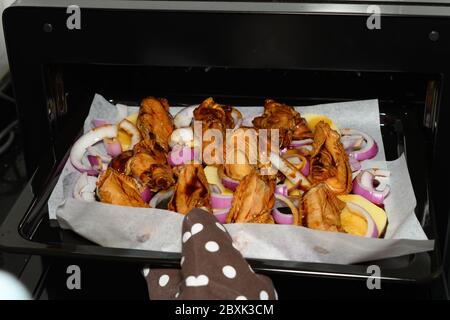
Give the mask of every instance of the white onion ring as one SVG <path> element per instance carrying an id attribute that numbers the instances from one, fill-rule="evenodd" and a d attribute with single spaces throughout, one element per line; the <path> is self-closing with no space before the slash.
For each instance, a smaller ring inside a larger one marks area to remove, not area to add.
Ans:
<path id="1" fill-rule="evenodd" d="M 95 196 L 96 185 L 97 179 L 96 177 L 88 176 L 86 172 L 85 172 L 78 178 L 75 184 L 73 192 L 73 196 L 75 199 L 85 201 L 92 202 L 96 201 Z"/>
<path id="2" fill-rule="evenodd" d="M 109 163 L 112 159 L 112 157 L 103 153 L 94 146 L 91 146 L 86 149 L 88 155 L 92 155 L 100 158 L 102 162 Z"/>
<path id="3" fill-rule="evenodd" d="M 370 214 L 362 207 L 352 202 L 347 202 L 346 204 L 348 208 L 349 208 L 351 212 L 356 214 L 367 221 L 367 230 L 365 236 L 366 237 L 374 238 L 378 238 L 379 234 L 379 232 L 375 222 Z"/>
<path id="4" fill-rule="evenodd" d="M 141 139 L 141 135 L 139 131 L 135 125 L 130 121 L 126 119 L 123 119 L 118 125 L 119 128 L 123 130 L 129 135 L 131 136 L 131 142 L 129 147 L 128 150 L 131 150 Z"/>
<path id="5" fill-rule="evenodd" d="M 355 158 L 356 160 L 361 161 L 369 159 L 375 157 L 378 152 L 378 148 L 377 144 L 372 137 L 365 133 L 361 131 L 354 129 L 345 128 L 340 131 L 342 136 L 353 135 L 359 135 L 363 137 L 366 142 L 362 148 L 358 150 L 351 150 L 349 155 Z"/>
<path id="6" fill-rule="evenodd" d="M 383 190 L 379 190 L 375 189 L 373 183 L 376 177 L 375 173 L 379 173 L 375 170 L 362 170 L 353 181 L 353 193 L 360 195 L 373 203 L 378 205 L 383 203 L 385 199 L 388 195 L 390 191 L 389 185 L 386 185 Z"/>
<path id="7" fill-rule="evenodd" d="M 199 105 L 191 105 L 193 106 L 189 106 L 182 109 L 175 115 L 174 120 L 174 124 L 176 128 L 181 128 L 190 126 L 194 117 L 193 113 L 194 111 L 198 106 Z"/>
<path id="8" fill-rule="evenodd" d="M 106 138 L 113 138 L 117 136 L 117 126 L 113 125 L 108 125 L 92 129 L 84 135 L 79 138 L 74 144 L 70 152 L 70 160 L 73 166 L 79 171 L 83 173 L 85 172 L 89 175 L 97 175 L 98 171 L 94 170 L 83 165 L 82 159 L 87 148 L 102 140 Z"/>
<path id="9" fill-rule="evenodd" d="M 303 188 L 309 188 L 311 185 L 307 178 L 298 170 L 294 166 L 274 152 L 271 152 L 270 156 L 270 160 L 273 166 L 279 170 L 285 175 L 287 179 L 295 185 L 298 185 Z"/>

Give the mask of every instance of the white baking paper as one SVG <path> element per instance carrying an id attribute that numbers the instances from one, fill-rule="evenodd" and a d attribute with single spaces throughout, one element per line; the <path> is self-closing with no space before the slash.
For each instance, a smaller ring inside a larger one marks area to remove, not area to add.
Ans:
<path id="1" fill-rule="evenodd" d="M 245 257 L 267 259 L 348 264 L 380 259 L 433 250 L 435 241 L 428 240 L 414 213 L 416 202 L 405 159 L 403 155 L 395 161 L 386 162 L 380 129 L 378 104 L 377 99 L 344 103 L 329 104 L 296 108 L 302 113 L 315 113 L 327 115 L 341 128 L 347 127 L 363 130 L 374 138 L 380 148 L 376 158 L 362 162 L 364 168 L 373 167 L 386 168 L 392 172 L 389 181 L 391 192 L 384 203 L 389 222 L 384 239 L 371 239 L 340 233 L 318 231 L 302 227 L 283 225 L 245 224 L 230 224 L 226 226 L 236 245 Z M 72 187 L 80 174 L 67 162 L 49 201 L 49 210 L 50 218 L 57 218 L 62 227 L 71 229 L 82 236 L 100 245 L 107 247 L 138 249 L 171 252 L 181 252 L 181 226 L 183 215 L 166 210 L 142 208 L 121 207 L 97 202 L 91 203 L 75 200 L 72 196 Z M 115 107 L 102 97 L 96 94 L 84 126 L 85 131 L 90 129 L 92 118 L 103 118 L 114 122 L 115 116 L 110 110 Z M 262 113 L 262 107 L 239 107 L 240 111 L 246 116 Z M 129 113 L 137 112 L 138 107 L 129 107 Z M 176 113 L 180 108 L 172 108 L 171 113 Z"/>

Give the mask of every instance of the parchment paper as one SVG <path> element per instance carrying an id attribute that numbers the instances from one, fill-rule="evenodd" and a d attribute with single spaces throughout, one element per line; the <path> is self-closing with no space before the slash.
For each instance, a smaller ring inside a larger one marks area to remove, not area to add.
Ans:
<path id="1" fill-rule="evenodd" d="M 362 130 L 369 134 L 376 140 L 379 147 L 379 154 L 373 159 L 362 162 L 363 168 L 374 167 L 386 168 L 392 172 L 389 181 L 391 192 L 385 202 L 385 209 L 388 216 L 389 224 L 384 239 L 374 239 L 352 236 L 347 234 L 317 231 L 302 227 L 282 225 L 238 224 L 226 225 L 236 245 L 246 258 L 252 258 L 348 264 L 432 250 L 434 246 L 434 240 L 428 240 L 414 213 L 416 202 L 405 159 L 403 155 L 395 161 L 386 162 L 380 128 L 378 103 L 376 99 L 354 102 L 330 104 L 296 108 L 302 113 L 315 113 L 327 115 L 341 128 L 348 127 Z M 86 238 L 105 247 L 111 247 L 176 252 L 181 250 L 180 241 L 182 215 L 167 210 L 123 207 L 94 202 L 90 203 L 76 200 L 72 198 L 73 185 L 80 174 L 67 162 L 49 201 L 49 210 L 50 218 L 57 218 L 62 227 L 71 229 Z M 84 126 L 85 132 L 91 128 L 91 119 L 100 117 L 114 122 L 117 115 L 112 112 L 116 108 L 100 96 L 96 94 Z M 239 108 L 245 116 L 262 113 L 263 107 Z M 129 107 L 129 114 L 137 111 L 138 107 Z M 180 108 L 172 108 L 171 111 L 174 115 Z"/>

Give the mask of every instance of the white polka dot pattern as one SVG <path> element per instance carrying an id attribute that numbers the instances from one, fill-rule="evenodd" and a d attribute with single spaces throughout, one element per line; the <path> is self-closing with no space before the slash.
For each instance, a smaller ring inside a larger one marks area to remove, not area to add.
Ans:
<path id="1" fill-rule="evenodd" d="M 168 283 L 170 279 L 168 275 L 166 274 L 162 275 L 161 275 L 159 279 L 159 282 L 158 282 L 161 287 L 165 287 Z"/>
<path id="2" fill-rule="evenodd" d="M 208 241 L 205 245 L 205 249 L 210 252 L 215 252 L 219 251 L 219 246 L 217 242 L 213 241 Z"/>
<path id="3" fill-rule="evenodd" d="M 227 265 L 222 268 L 222 271 L 226 278 L 232 279 L 236 277 L 236 272 L 235 268 L 229 265 Z"/>
<path id="4" fill-rule="evenodd" d="M 215 223 L 218 228 L 224 232 L 226 232 L 226 230 L 224 226 L 218 222 Z"/>
<path id="5" fill-rule="evenodd" d="M 260 293 L 260 295 L 259 295 L 261 300 L 268 300 L 269 298 L 269 297 L 268 293 L 264 290 L 263 289 Z"/>
<path id="6" fill-rule="evenodd" d="M 235 301 L 236 300 L 249 300 L 244 296 L 240 296 L 236 297 Z"/>

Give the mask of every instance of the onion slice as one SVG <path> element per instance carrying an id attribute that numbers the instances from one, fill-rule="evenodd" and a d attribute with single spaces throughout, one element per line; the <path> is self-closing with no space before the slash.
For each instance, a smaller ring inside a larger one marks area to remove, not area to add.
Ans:
<path id="1" fill-rule="evenodd" d="M 352 202 L 347 202 L 346 204 L 352 213 L 356 214 L 365 220 L 366 220 L 367 224 L 367 230 L 365 236 L 366 237 L 374 238 L 378 238 L 379 234 L 376 224 L 371 215 L 362 207 Z"/>
<path id="2" fill-rule="evenodd" d="M 87 148 L 102 140 L 106 138 L 113 138 L 117 136 L 117 126 L 113 125 L 108 125 L 97 128 L 91 130 L 77 140 L 72 147 L 70 154 L 70 160 L 73 166 L 79 171 L 83 173 L 85 172 L 89 175 L 97 175 L 98 171 L 92 169 L 87 167 L 82 163 L 82 159 Z"/>
<path id="3" fill-rule="evenodd" d="M 358 150 L 354 150 L 351 148 L 349 155 L 356 159 L 356 160 L 361 161 L 369 159 L 375 157 L 378 152 L 378 147 L 374 139 L 367 134 L 361 131 L 354 129 L 345 128 L 340 131 L 342 136 L 341 139 L 346 139 L 345 136 L 362 136 L 365 141 L 365 145 Z"/>
<path id="4" fill-rule="evenodd" d="M 273 166 L 282 172 L 290 182 L 297 186 L 297 185 L 304 189 L 307 189 L 311 187 L 311 184 L 306 177 L 302 174 L 300 170 L 297 170 L 297 168 L 274 152 L 271 152 L 270 156 L 270 160 Z"/>
<path id="5" fill-rule="evenodd" d="M 224 174 L 223 174 L 221 178 L 221 181 L 224 187 L 231 190 L 231 191 L 235 191 L 240 182 L 229 177 Z"/>
<path id="6" fill-rule="evenodd" d="M 95 194 L 97 178 L 96 177 L 88 176 L 86 172 L 85 172 L 78 178 L 75 184 L 73 192 L 73 196 L 75 199 L 84 201 L 93 202 L 95 201 Z"/>
<path id="7" fill-rule="evenodd" d="M 226 195 L 214 193 L 212 193 L 211 196 L 211 207 L 214 209 L 227 209 L 231 208 L 233 198 L 233 194 Z"/>
<path id="8" fill-rule="evenodd" d="M 152 193 L 151 189 L 147 186 L 146 187 L 145 186 L 141 192 L 141 197 L 144 202 L 148 203 L 152 198 L 153 193 Z"/>
<path id="9" fill-rule="evenodd" d="M 131 150 L 141 139 L 141 135 L 139 131 L 135 125 L 130 121 L 126 119 L 123 119 L 118 125 L 118 127 L 126 132 L 131 138 L 131 142 L 128 150 Z"/>
<path id="10" fill-rule="evenodd" d="M 227 217 L 230 209 L 228 208 L 224 209 L 213 209 L 213 213 L 216 218 L 220 223 L 225 224 L 226 222 Z"/>
<path id="11" fill-rule="evenodd" d="M 361 165 L 360 162 L 351 156 L 349 156 L 349 162 L 352 172 L 355 172 L 361 169 Z"/>
<path id="12" fill-rule="evenodd" d="M 122 152 L 122 148 L 120 143 L 115 137 L 113 138 L 104 138 L 103 141 L 108 155 L 115 157 L 121 154 Z"/>
<path id="13" fill-rule="evenodd" d="M 178 128 L 189 127 L 194 117 L 193 113 L 194 111 L 198 106 L 199 105 L 191 105 L 193 106 L 189 106 L 182 109 L 175 115 L 174 120 L 174 124 L 176 128 Z"/>
<path id="14" fill-rule="evenodd" d="M 173 196 L 175 189 L 176 188 L 172 187 L 166 190 L 162 190 L 155 194 L 152 198 L 149 203 L 149 206 L 152 208 L 157 208 L 157 207 L 160 203 L 169 199 Z"/>
<path id="15" fill-rule="evenodd" d="M 277 200 L 273 209 L 272 210 L 272 215 L 274 219 L 277 224 L 290 224 L 290 225 L 294 224 L 298 225 L 301 223 L 298 223 L 299 217 L 299 213 L 297 208 L 292 201 L 288 198 L 284 196 L 279 194 L 275 194 L 275 197 Z M 279 211 L 279 209 L 282 205 L 282 203 L 286 204 L 289 209 L 290 209 L 292 214 L 285 214 Z"/>
<path id="16" fill-rule="evenodd" d="M 87 154 L 90 155 L 95 156 L 100 158 L 102 162 L 109 163 L 112 159 L 113 158 L 103 153 L 94 146 L 91 146 L 86 149 L 87 150 Z"/>
<path id="17" fill-rule="evenodd" d="M 101 126 L 107 125 L 109 124 L 107 120 L 103 119 L 93 119 L 92 121 L 92 125 L 96 128 L 100 127 Z"/>
<path id="18" fill-rule="evenodd" d="M 192 162 L 197 159 L 197 161 L 200 153 L 200 152 L 199 148 L 195 148 L 179 146 L 174 147 L 168 156 L 168 163 L 172 166 L 176 166 L 186 164 Z"/>
<path id="19" fill-rule="evenodd" d="M 388 195 L 390 191 L 389 185 L 386 185 L 383 190 L 378 190 L 374 188 L 374 181 L 378 173 L 381 177 L 380 171 L 385 174 L 388 174 L 383 170 L 370 169 L 368 170 L 362 170 L 353 181 L 353 193 L 360 195 L 375 204 L 379 205 L 383 203 L 385 199 Z"/>
<path id="20" fill-rule="evenodd" d="M 299 170 L 300 170 L 303 175 L 308 176 L 310 172 L 310 166 L 309 162 L 304 156 L 297 153 L 293 154 L 289 154 L 281 156 L 293 165 Z"/>
<path id="21" fill-rule="evenodd" d="M 182 127 L 184 128 L 179 128 L 174 130 L 171 135 L 168 142 L 170 147 L 174 147 L 178 145 L 182 145 L 191 146 L 192 142 L 194 139 L 194 133 L 192 128 L 190 127 Z"/>
<path id="22" fill-rule="evenodd" d="M 275 188 L 275 192 L 276 194 L 280 194 L 284 196 L 288 196 L 288 188 L 286 184 L 277 184 Z"/>

